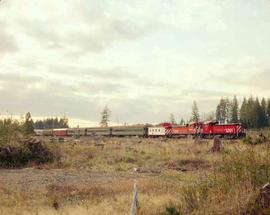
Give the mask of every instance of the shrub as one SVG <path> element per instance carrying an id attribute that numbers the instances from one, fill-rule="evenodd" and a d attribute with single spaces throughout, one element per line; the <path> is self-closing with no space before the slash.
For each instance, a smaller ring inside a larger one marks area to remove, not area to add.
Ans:
<path id="1" fill-rule="evenodd" d="M 133 156 L 129 155 L 125 155 L 123 158 L 123 161 L 127 163 L 136 163 L 137 161 L 137 159 Z"/>
<path id="2" fill-rule="evenodd" d="M 22 128 L 19 122 L 18 121 L 8 118 L 6 119 L 0 120 L 0 147 L 16 145 L 20 138 L 22 138 Z"/>
<path id="3" fill-rule="evenodd" d="M 203 180 L 198 180 L 183 189 L 183 194 L 182 196 L 184 204 L 184 211 L 188 214 L 192 213 L 197 214 L 200 209 L 205 208 L 206 204 L 211 206 L 204 213 L 211 214 L 216 214 L 218 209 L 222 211 L 221 207 L 217 209 L 216 205 L 223 206 L 231 202 L 230 208 L 223 208 L 223 211 L 228 210 L 227 214 L 236 214 L 248 204 L 249 195 L 250 196 L 263 185 L 269 181 L 270 177 L 270 161 L 268 153 L 264 153 L 256 151 L 251 147 L 246 148 L 248 149 L 230 151 L 226 153 L 223 153 L 221 162 L 217 163 L 213 171 Z"/>
<path id="4" fill-rule="evenodd" d="M 269 142 L 269 138 L 262 133 L 257 134 L 252 136 L 250 135 L 246 136 L 243 140 L 243 143 L 247 144 L 256 145 L 260 144 L 264 144 L 268 142 Z"/>
<path id="5" fill-rule="evenodd" d="M 162 214 L 163 215 L 180 215 L 180 212 L 176 209 L 175 205 L 171 204 L 168 206 L 167 206 L 165 210 Z"/>
<path id="6" fill-rule="evenodd" d="M 50 148 L 43 143 L 42 142 L 31 139 L 30 140 L 26 140 L 15 146 L 10 147 L 10 146 L 0 148 L 0 167 L 9 167 L 7 168 L 16 167 L 21 167 L 25 166 L 30 163 L 33 163 L 37 165 L 46 163 L 54 161 L 59 159 L 59 154 L 56 153 L 56 150 L 53 150 L 53 148 Z"/>

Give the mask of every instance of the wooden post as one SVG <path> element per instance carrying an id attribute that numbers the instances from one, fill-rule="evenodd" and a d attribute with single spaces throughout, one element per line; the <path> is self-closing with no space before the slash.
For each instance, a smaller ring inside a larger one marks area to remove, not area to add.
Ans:
<path id="1" fill-rule="evenodd" d="M 134 184 L 133 193 L 132 205 L 130 213 L 130 215 L 135 215 L 137 214 L 138 204 L 138 190 L 137 185 L 135 180 Z"/>

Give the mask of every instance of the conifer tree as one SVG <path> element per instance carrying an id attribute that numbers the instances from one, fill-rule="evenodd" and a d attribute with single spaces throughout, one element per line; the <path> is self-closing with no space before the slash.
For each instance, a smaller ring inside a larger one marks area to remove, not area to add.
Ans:
<path id="1" fill-rule="evenodd" d="M 184 119 L 181 117 L 180 124 L 180 125 L 184 125 L 185 123 Z"/>
<path id="2" fill-rule="evenodd" d="M 110 119 L 111 113 L 111 112 L 107 106 L 105 106 L 101 114 L 101 121 L 100 123 L 101 127 L 108 127 L 109 117 Z"/>
<path id="3" fill-rule="evenodd" d="M 219 123 L 221 120 L 221 111 L 220 104 L 218 104 L 216 110 L 216 119 Z"/>
<path id="4" fill-rule="evenodd" d="M 253 128 L 259 128 L 263 126 L 261 126 L 262 122 L 262 111 L 258 97 L 256 97 L 254 104 L 253 115 L 252 113 Z"/>
<path id="5" fill-rule="evenodd" d="M 245 96 L 243 102 L 244 103 L 242 103 L 240 111 L 240 121 L 244 127 L 247 127 L 248 125 L 247 118 L 248 118 L 247 116 L 248 112 L 247 108 L 248 110 L 247 105 L 247 100 Z"/>
<path id="6" fill-rule="evenodd" d="M 231 106 L 231 117 L 230 122 L 235 123 L 239 122 L 239 111 L 238 102 L 236 96 L 237 95 L 235 95 L 232 101 Z"/>
<path id="7" fill-rule="evenodd" d="M 266 127 L 268 125 L 267 112 L 267 104 L 265 98 L 262 98 L 261 105 L 261 127 Z"/>
<path id="8" fill-rule="evenodd" d="M 198 122 L 200 119 L 199 110 L 196 102 L 194 99 L 192 107 L 191 120 L 191 121 L 196 122 Z"/>
<path id="9" fill-rule="evenodd" d="M 25 134 L 32 134 L 34 131 L 34 124 L 32 119 L 31 116 L 30 112 L 27 112 L 25 116 L 25 121 L 23 126 L 24 128 Z"/>
<path id="10" fill-rule="evenodd" d="M 216 119 L 221 123 L 225 123 L 230 121 L 231 115 L 231 104 L 228 98 L 222 99 L 224 98 L 221 98 L 216 110 Z"/>
<path id="11" fill-rule="evenodd" d="M 268 126 L 270 126 L 270 99 L 268 99 L 267 102 L 267 107 L 266 111 L 267 115 Z"/>
<path id="12" fill-rule="evenodd" d="M 172 112 L 170 115 L 170 121 L 172 124 L 176 124 L 176 121 L 174 116 Z"/>

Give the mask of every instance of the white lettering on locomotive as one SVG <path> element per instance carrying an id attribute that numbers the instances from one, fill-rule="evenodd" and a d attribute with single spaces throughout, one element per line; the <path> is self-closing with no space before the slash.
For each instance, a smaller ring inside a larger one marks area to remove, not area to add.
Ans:
<path id="1" fill-rule="evenodd" d="M 225 129 L 225 132 L 228 133 L 233 133 L 233 128 L 229 128 Z"/>

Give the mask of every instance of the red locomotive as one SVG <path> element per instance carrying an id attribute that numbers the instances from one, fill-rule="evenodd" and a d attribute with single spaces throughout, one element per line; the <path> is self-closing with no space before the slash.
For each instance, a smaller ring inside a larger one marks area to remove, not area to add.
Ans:
<path id="1" fill-rule="evenodd" d="M 216 121 L 209 121 L 204 123 L 203 124 L 201 130 L 201 137 L 206 138 L 211 138 L 217 135 L 223 137 L 232 139 L 235 138 L 240 138 L 245 136 L 245 133 L 243 128 L 240 123 L 224 124 L 218 124 L 218 122 Z"/>
<path id="2" fill-rule="evenodd" d="M 192 122 L 194 123 L 190 123 L 183 126 L 175 125 L 173 125 L 171 129 L 171 133 L 173 137 L 180 137 L 195 136 L 199 135 L 201 130 L 202 123 L 198 122 Z"/>
<path id="3" fill-rule="evenodd" d="M 209 121 L 204 123 L 200 122 L 194 123 L 190 123 L 184 126 L 180 126 L 176 125 L 171 126 L 171 136 L 174 137 L 185 137 L 189 136 L 205 138 L 212 138 L 217 135 L 221 137 L 233 139 L 234 138 L 240 138 L 245 136 L 244 130 L 241 124 L 236 123 L 232 124 L 218 124 L 218 122 L 214 121 Z"/>

